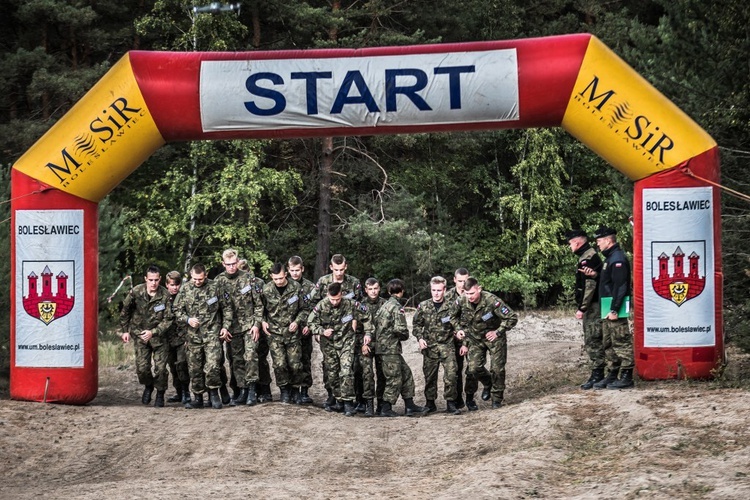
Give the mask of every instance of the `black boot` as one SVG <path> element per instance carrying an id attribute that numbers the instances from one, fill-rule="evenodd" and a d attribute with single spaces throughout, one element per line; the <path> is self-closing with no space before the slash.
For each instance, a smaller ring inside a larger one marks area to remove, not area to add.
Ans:
<path id="1" fill-rule="evenodd" d="M 258 398 L 258 402 L 262 403 L 267 402 L 272 402 L 273 398 L 269 384 L 260 384 L 259 386 L 260 388 Z"/>
<path id="2" fill-rule="evenodd" d="M 610 384 L 614 382 L 618 379 L 619 367 L 611 369 L 608 373 L 607 376 L 598 382 L 596 382 L 593 386 L 594 389 L 604 389 Z"/>
<path id="3" fill-rule="evenodd" d="M 455 415 L 460 415 L 461 411 L 457 408 L 455 402 L 451 401 L 447 401 L 446 413 L 452 414 Z"/>
<path id="4" fill-rule="evenodd" d="M 280 388 L 280 402 L 284 404 L 290 404 L 291 400 L 291 394 L 289 386 L 284 386 Z"/>
<path id="5" fill-rule="evenodd" d="M 492 405 L 492 409 L 496 409 L 501 408 L 504 397 L 504 392 L 500 392 L 498 397 L 494 398 L 493 399 Z"/>
<path id="6" fill-rule="evenodd" d="M 291 403 L 294 404 L 302 404 L 300 400 L 300 394 L 299 387 L 295 386 L 292 386 L 290 390 L 290 395 Z"/>
<path id="7" fill-rule="evenodd" d="M 369 399 L 367 400 L 366 401 L 366 408 L 364 414 L 365 417 L 371 417 L 375 416 L 374 404 L 373 399 Z"/>
<path id="8" fill-rule="evenodd" d="M 478 407 L 474 399 L 474 394 L 467 394 L 465 403 L 468 410 L 469 411 L 477 411 Z"/>
<path id="9" fill-rule="evenodd" d="M 211 405 L 213 409 L 223 409 L 223 401 L 220 395 L 220 389 L 210 389 L 209 393 L 210 397 Z M 228 392 L 227 395 L 228 397 Z"/>
<path id="10" fill-rule="evenodd" d="M 384 403 L 383 399 L 378 398 L 377 401 L 377 405 L 375 409 L 375 411 L 376 415 L 380 415 L 382 410 L 383 403 Z"/>
<path id="11" fill-rule="evenodd" d="M 256 391 L 256 383 L 249 383 L 247 390 L 247 395 L 246 406 L 253 406 L 258 403 L 258 399 Z"/>
<path id="12" fill-rule="evenodd" d="M 144 387 L 144 390 L 142 394 L 142 404 L 147 405 L 151 402 L 152 396 L 154 389 L 153 385 L 148 385 Z"/>
<path id="13" fill-rule="evenodd" d="M 392 410 L 392 405 L 388 402 L 384 401 L 382 404 L 380 413 L 378 414 L 382 417 L 398 417 L 398 414 Z"/>
<path id="14" fill-rule="evenodd" d="M 164 407 L 165 405 L 165 392 L 166 391 L 162 390 L 161 391 L 157 390 L 154 406 L 157 407 Z"/>
<path id="15" fill-rule="evenodd" d="M 332 391 L 329 390 L 328 396 L 324 404 L 324 409 L 327 411 L 335 411 L 331 408 L 336 404 L 336 400 L 333 395 Z"/>
<path id="16" fill-rule="evenodd" d="M 300 404 L 309 404 L 314 403 L 312 399 L 309 395 L 309 388 L 304 386 L 300 388 Z"/>
<path id="17" fill-rule="evenodd" d="M 177 388 L 175 388 L 176 390 L 176 394 L 170 397 L 166 400 L 169 403 L 175 403 L 182 402 L 183 398 L 183 391 L 181 387 Z"/>
<path id="18" fill-rule="evenodd" d="M 247 403 L 248 395 L 248 388 L 246 387 L 242 387 L 239 392 L 239 393 L 238 397 L 234 399 L 234 404 L 237 405 L 244 405 Z"/>
<path id="19" fill-rule="evenodd" d="M 190 399 L 187 403 L 183 404 L 186 409 L 201 409 L 204 407 L 203 394 L 201 393 L 194 393 L 194 398 L 191 402 Z"/>
<path id="20" fill-rule="evenodd" d="M 431 413 L 437 412 L 437 408 L 435 402 L 435 400 L 428 400 L 430 399 L 426 400 L 426 409 L 428 414 Z"/>
<path id="21" fill-rule="evenodd" d="M 612 383 L 607 385 L 607 389 L 626 389 L 634 387 L 633 374 L 633 369 L 622 369 L 620 379 L 615 381 Z"/>
<path id="22" fill-rule="evenodd" d="M 228 390 L 226 386 L 227 385 L 222 385 L 219 390 L 220 391 L 221 399 L 220 399 L 223 404 L 229 404 L 231 400 Z M 213 400 L 212 402 L 212 407 L 213 405 Z"/>
<path id="23" fill-rule="evenodd" d="M 356 407 L 353 402 L 349 401 L 345 401 L 347 402 L 344 402 L 344 415 L 348 417 L 354 416 L 357 412 Z"/>
<path id="24" fill-rule="evenodd" d="M 456 408 L 459 410 L 465 407 L 465 403 L 463 398 L 460 394 L 456 399 L 455 404 Z"/>
<path id="25" fill-rule="evenodd" d="M 596 383 L 604 379 L 604 372 L 603 368 L 600 368 L 592 370 L 591 375 L 588 380 L 579 387 L 584 390 L 589 390 L 593 388 Z"/>
<path id="26" fill-rule="evenodd" d="M 235 401 L 240 398 L 241 394 L 243 388 L 241 388 L 238 386 L 236 387 L 232 387 L 232 392 L 231 399 Z M 230 403 L 231 405 L 231 401 L 230 400 Z"/>
<path id="27" fill-rule="evenodd" d="M 426 414 L 428 410 L 426 407 L 419 406 L 414 403 L 413 398 L 404 398 L 405 408 L 405 415 L 410 417 L 413 416 L 421 416 Z"/>
<path id="28" fill-rule="evenodd" d="M 364 399 L 360 399 L 356 407 L 356 412 L 359 413 L 364 413 L 366 410 L 366 402 Z"/>
<path id="29" fill-rule="evenodd" d="M 185 384 L 183 385 L 182 394 L 182 398 L 181 402 L 183 405 L 188 404 L 191 402 L 191 398 L 189 388 L 189 384 Z"/>
<path id="30" fill-rule="evenodd" d="M 490 381 L 488 383 L 484 385 L 481 396 L 482 401 L 486 401 L 490 400 L 491 396 L 491 390 L 492 386 Z"/>

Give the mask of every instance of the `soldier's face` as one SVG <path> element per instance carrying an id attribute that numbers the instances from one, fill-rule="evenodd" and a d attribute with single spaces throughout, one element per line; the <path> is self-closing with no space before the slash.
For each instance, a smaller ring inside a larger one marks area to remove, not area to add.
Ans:
<path id="1" fill-rule="evenodd" d="M 342 300 L 342 295 L 340 292 L 339 294 L 334 296 L 330 295 L 329 296 L 329 300 L 332 306 L 336 308 L 337 307 L 341 304 Z"/>
<path id="2" fill-rule="evenodd" d="M 159 286 L 160 280 L 160 273 L 148 273 L 145 277 L 145 281 L 147 286 L 147 292 L 152 293 L 156 292 Z"/>
<path id="3" fill-rule="evenodd" d="M 478 284 L 473 287 L 465 291 L 465 294 L 471 303 L 476 304 L 480 301 L 481 293 L 481 288 Z"/>
<path id="4" fill-rule="evenodd" d="M 291 265 L 289 266 L 288 267 L 288 272 L 291 277 L 296 281 L 300 281 L 302 278 L 304 267 L 301 265 Z"/>
<path id="5" fill-rule="evenodd" d="M 287 273 L 284 271 L 281 272 L 277 274 L 275 274 L 271 273 L 271 277 L 274 283 L 277 287 L 281 287 L 286 286 L 287 282 Z"/>
<path id="6" fill-rule="evenodd" d="M 609 248 L 613 246 L 614 242 L 614 239 L 610 236 L 604 236 L 606 237 L 598 238 L 596 240 L 598 248 L 602 251 L 608 250 Z"/>
<path id="7" fill-rule="evenodd" d="M 179 283 L 175 281 L 167 279 L 166 286 L 167 289 L 171 295 L 176 295 L 179 291 L 181 287 L 181 283 Z"/>
<path id="8" fill-rule="evenodd" d="M 369 298 L 374 301 L 375 300 L 379 297 L 380 292 L 381 288 L 379 283 L 375 283 L 377 284 L 370 285 L 366 285 L 365 288 L 366 293 Z"/>
<path id="9" fill-rule="evenodd" d="M 431 294 L 433 302 L 438 303 L 442 302 L 444 298 L 445 289 L 445 285 L 441 283 L 437 284 L 431 284 Z"/>
<path id="10" fill-rule="evenodd" d="M 454 275 L 454 280 L 453 278 L 456 288 L 456 289 L 461 295 L 464 291 L 464 286 L 466 281 L 469 277 L 469 275 Z"/>
<path id="11" fill-rule="evenodd" d="M 339 282 L 343 282 L 345 273 L 347 269 L 347 263 L 338 264 L 334 264 L 330 264 L 330 268 L 332 272 L 334 281 Z"/>
<path id="12" fill-rule="evenodd" d="M 235 257 L 226 259 L 222 264 L 227 274 L 232 275 L 238 272 L 238 260 L 236 256 Z"/>
<path id="13" fill-rule="evenodd" d="M 585 241 L 584 238 L 580 237 L 576 237 L 569 240 L 569 245 L 572 252 L 576 252 L 582 246 Z"/>
<path id="14" fill-rule="evenodd" d="M 205 282 L 206 278 L 206 274 L 204 273 L 199 273 L 199 274 L 191 271 L 191 280 L 193 284 L 197 287 L 202 287 Z"/>

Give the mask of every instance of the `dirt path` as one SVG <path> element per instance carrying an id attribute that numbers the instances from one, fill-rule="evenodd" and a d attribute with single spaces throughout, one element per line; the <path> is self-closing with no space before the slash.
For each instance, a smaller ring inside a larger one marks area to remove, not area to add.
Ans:
<path id="1" fill-rule="evenodd" d="M 141 405 L 133 368 L 101 368 L 99 396 L 89 405 L 80 407 L 0 400 L 0 465 L 4 471 L 0 485 L 0 498 L 179 498 L 209 494 L 229 498 L 444 498 L 462 496 L 469 498 L 750 498 L 750 394 L 747 390 L 722 388 L 716 383 L 680 382 L 639 383 L 634 391 L 581 391 L 576 387 L 585 377 L 578 325 L 569 319 L 527 314 L 509 337 L 507 407 L 493 411 L 480 401 L 480 411 L 456 416 L 440 413 L 421 418 L 348 418 L 313 407 L 288 406 L 277 403 L 248 407 L 186 411 L 175 404 L 159 410 Z M 422 402 L 421 362 L 414 343 L 407 344 L 405 354 L 417 380 L 418 402 Z M 322 402 L 323 391 L 317 378 L 312 397 Z"/>

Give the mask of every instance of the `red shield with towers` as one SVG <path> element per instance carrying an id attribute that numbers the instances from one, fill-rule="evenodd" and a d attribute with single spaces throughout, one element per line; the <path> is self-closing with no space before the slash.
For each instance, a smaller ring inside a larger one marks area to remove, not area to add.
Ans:
<path id="1" fill-rule="evenodd" d="M 652 283 L 654 291 L 661 297 L 674 303 L 679 307 L 685 303 L 701 294 L 704 289 L 706 280 L 705 265 L 705 241 L 684 241 L 682 242 L 652 242 Z"/>
<path id="2" fill-rule="evenodd" d="M 26 313 L 47 325 L 71 312 L 75 304 L 75 270 L 74 261 L 52 261 L 48 262 L 30 261 L 22 261 L 22 273 L 25 278 L 23 296 L 23 306 Z"/>

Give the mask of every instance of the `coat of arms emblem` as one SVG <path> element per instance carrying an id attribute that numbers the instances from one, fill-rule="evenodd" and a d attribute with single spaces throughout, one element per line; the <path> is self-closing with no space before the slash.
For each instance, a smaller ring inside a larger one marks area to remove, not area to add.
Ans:
<path id="1" fill-rule="evenodd" d="M 23 296 L 23 306 L 26 313 L 48 325 L 53 321 L 66 315 L 72 310 L 75 303 L 74 287 L 74 261 L 59 261 L 44 263 L 29 261 L 23 261 L 22 272 L 26 279 Z M 55 268 L 54 273 L 50 266 Z"/>

